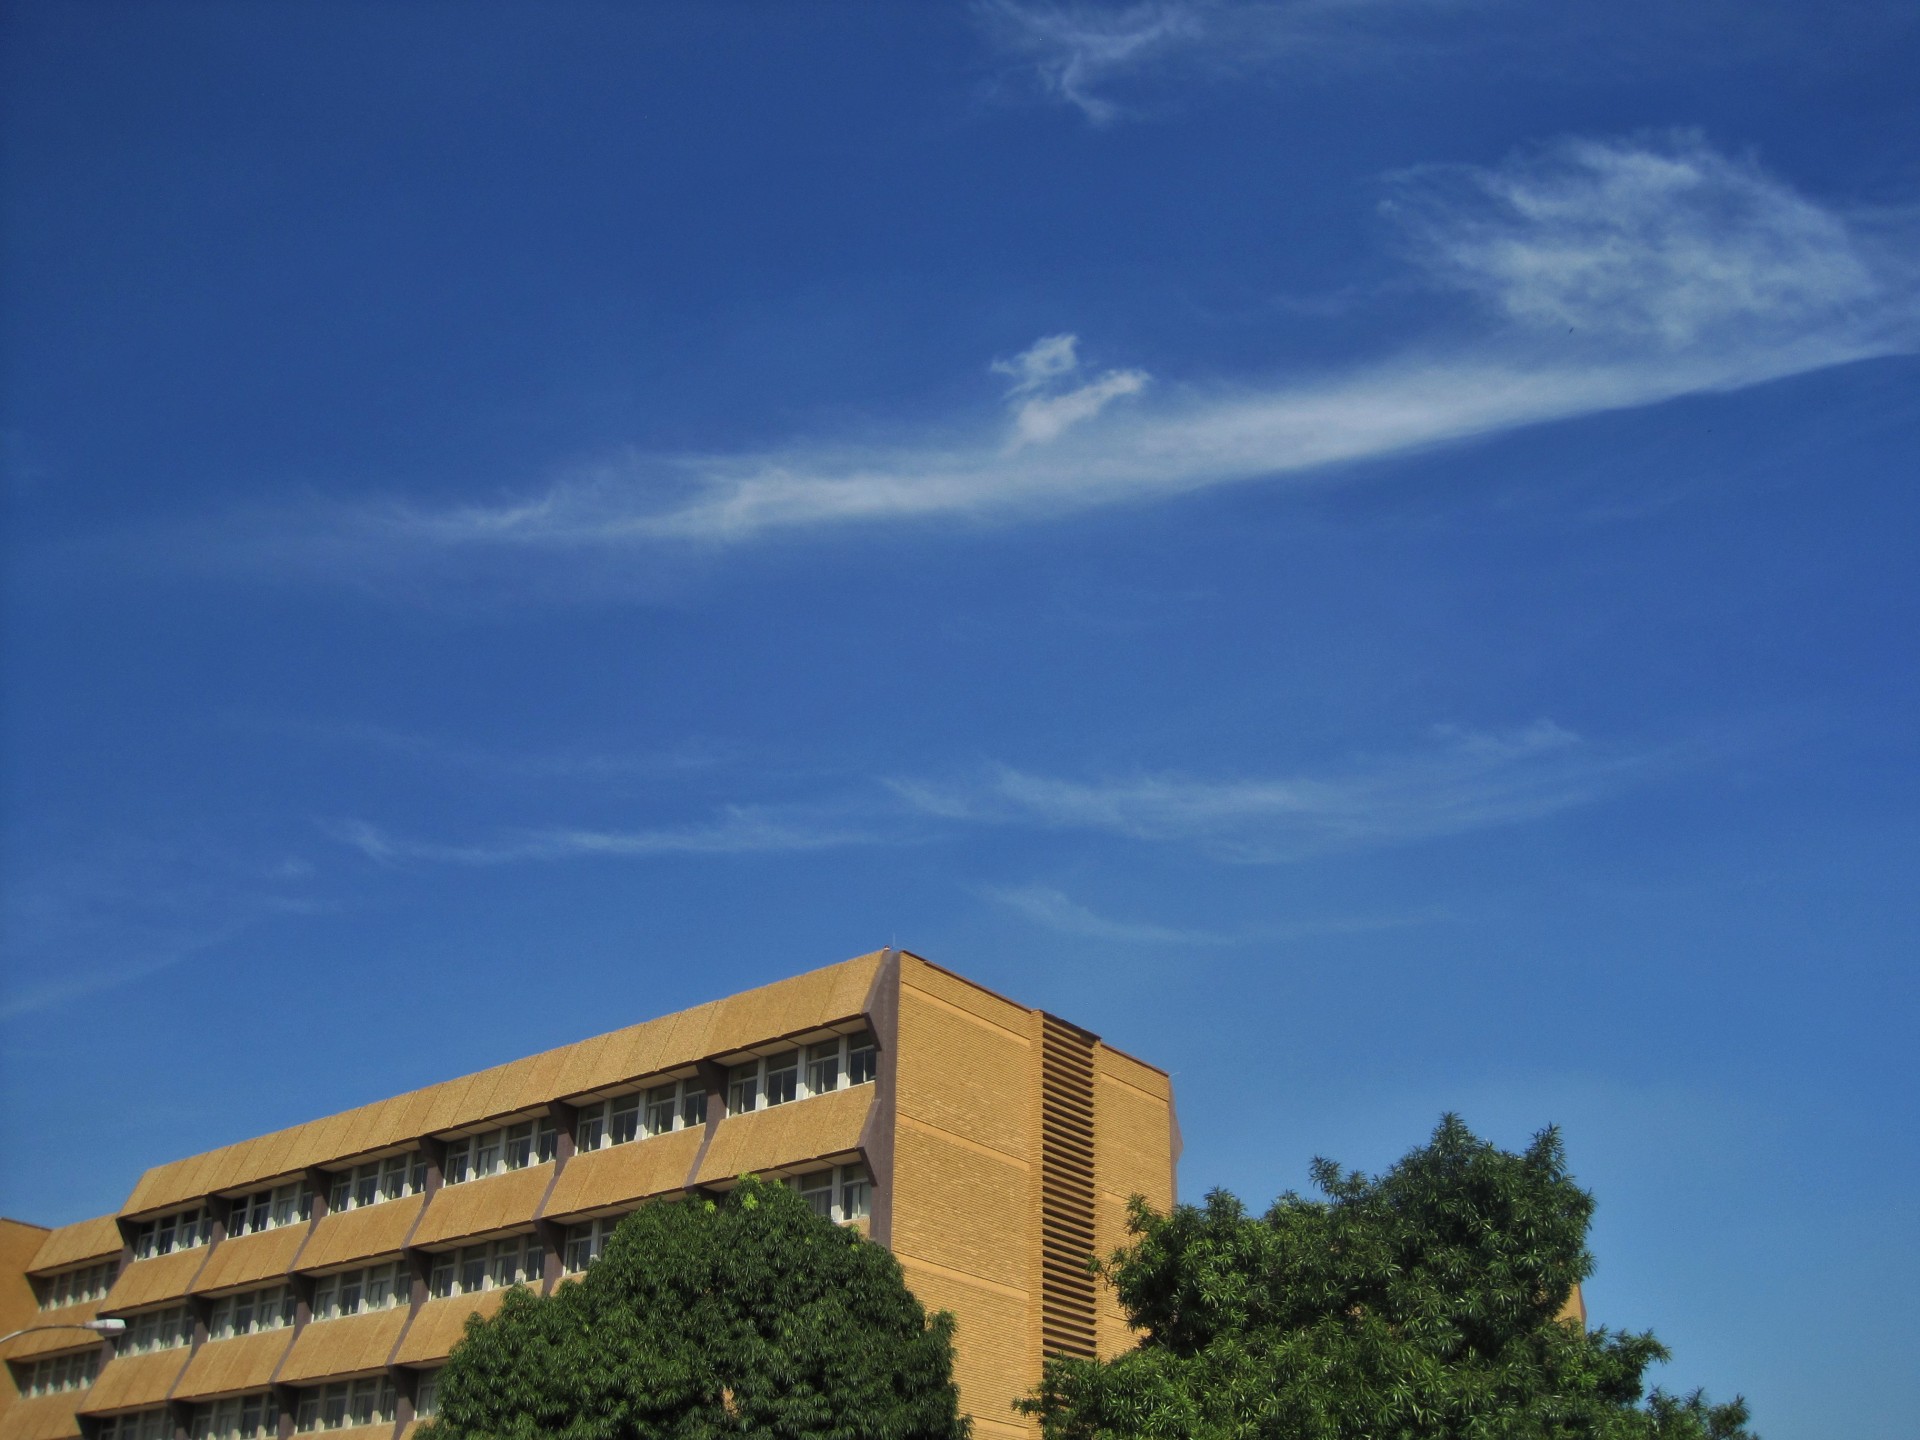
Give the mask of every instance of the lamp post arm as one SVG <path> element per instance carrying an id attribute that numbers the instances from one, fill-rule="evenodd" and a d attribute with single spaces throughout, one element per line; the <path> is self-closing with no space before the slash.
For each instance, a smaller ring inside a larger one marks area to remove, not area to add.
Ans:
<path id="1" fill-rule="evenodd" d="M 89 1331 L 106 1337 L 123 1333 L 126 1327 L 125 1321 L 117 1319 L 102 1319 L 82 1322 L 54 1323 L 25 1327 L 0 1336 L 0 1345 L 22 1335 L 68 1329 Z"/>

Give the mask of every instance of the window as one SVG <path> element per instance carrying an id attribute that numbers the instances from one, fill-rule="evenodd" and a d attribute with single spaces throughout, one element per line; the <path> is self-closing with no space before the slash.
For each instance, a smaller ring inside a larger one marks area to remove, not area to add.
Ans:
<path id="1" fill-rule="evenodd" d="M 41 1310 L 52 1310 L 75 1304 L 104 1299 L 118 1271 L 118 1262 L 111 1260 L 67 1271 L 35 1281 Z"/>
<path id="2" fill-rule="evenodd" d="M 579 1111 L 575 1134 L 576 1150 L 585 1152 L 686 1128 L 696 1128 L 705 1123 L 706 1095 L 704 1084 L 695 1078 L 658 1085 L 644 1091 L 584 1105 Z"/>
<path id="3" fill-rule="evenodd" d="M 873 1082 L 877 1073 L 877 1049 L 871 1032 L 863 1031 L 846 1038 L 847 1070 L 847 1082 L 849 1086 Z"/>
<path id="4" fill-rule="evenodd" d="M 277 1401 L 271 1391 L 230 1398 L 195 1407 L 191 1429 L 192 1440 L 270 1440 L 277 1435 L 279 1414 Z"/>
<path id="5" fill-rule="evenodd" d="M 340 1382 L 301 1390 L 295 1410 L 295 1429 L 302 1432 L 339 1429 L 356 1426 L 392 1423 L 397 1409 L 397 1394 L 394 1380 L 386 1377 L 369 1377 L 349 1382 Z"/>
<path id="6" fill-rule="evenodd" d="M 152 1258 L 207 1244 L 211 1237 L 211 1220 L 203 1205 L 134 1225 L 133 1230 L 133 1249 L 135 1259 Z"/>
<path id="7" fill-rule="evenodd" d="M 348 1210 L 405 1197 L 425 1190 L 426 1160 L 424 1154 L 415 1152 L 388 1156 L 335 1172 L 330 1180 L 328 1206 L 329 1212 Z"/>
<path id="8" fill-rule="evenodd" d="M 431 1419 L 437 1414 L 437 1394 L 439 1379 L 438 1369 L 421 1373 L 416 1382 L 414 1414 L 417 1419 Z"/>
<path id="9" fill-rule="evenodd" d="M 577 1274 L 585 1271 L 603 1252 L 609 1238 L 624 1216 L 614 1215 L 569 1226 L 563 1252 L 563 1270 L 569 1274 Z"/>
<path id="10" fill-rule="evenodd" d="M 873 1081 L 876 1071 L 876 1053 L 872 1033 L 863 1031 L 851 1036 L 836 1037 L 806 1046 L 803 1052 L 797 1049 L 732 1066 L 728 1078 L 728 1114 L 740 1114 Z"/>
<path id="11" fill-rule="evenodd" d="M 98 1370 L 99 1352 L 97 1348 L 87 1351 L 43 1359 L 27 1365 L 16 1365 L 19 1391 L 23 1398 L 83 1389 L 92 1383 Z"/>
<path id="12" fill-rule="evenodd" d="M 149 1311 L 127 1318 L 126 1327 L 117 1346 L 116 1355 L 134 1355 L 184 1346 L 192 1344 L 194 1325 L 191 1309 L 183 1304 L 162 1309 Z"/>
<path id="13" fill-rule="evenodd" d="M 457 1184 L 552 1160 L 557 1152 L 557 1129 L 551 1118 L 543 1118 L 448 1141 L 444 1171 L 446 1183 Z"/>
<path id="14" fill-rule="evenodd" d="M 543 1279 L 545 1250 L 537 1234 L 530 1233 L 435 1254 L 429 1280 L 429 1295 L 436 1298 L 475 1293 L 517 1284 L 538 1284 Z"/>
<path id="15" fill-rule="evenodd" d="M 865 1165 L 851 1164 L 798 1176 L 793 1183 L 817 1214 L 838 1224 L 868 1218 L 871 1207 L 871 1176 Z"/>
<path id="16" fill-rule="evenodd" d="M 728 1082 L 727 1114 L 732 1115 L 750 1112 L 759 1109 L 761 1063 L 758 1059 L 730 1067 Z"/>
<path id="17" fill-rule="evenodd" d="M 98 1440 L 172 1440 L 174 1429 L 167 1406 L 153 1408 L 106 1417 L 100 1421 L 97 1431 Z"/>
<path id="18" fill-rule="evenodd" d="M 213 1302 L 209 1338 L 217 1340 L 282 1328 L 294 1323 L 294 1294 L 289 1286 L 282 1284 L 221 1297 Z"/>
<path id="19" fill-rule="evenodd" d="M 304 1182 L 292 1182 L 263 1190 L 235 1199 L 229 1214 L 227 1230 L 230 1238 L 267 1230 L 309 1219 L 311 1214 L 312 1192 Z"/>
<path id="20" fill-rule="evenodd" d="M 319 1321 L 387 1309 L 407 1302 L 410 1296 L 411 1273 L 404 1259 L 323 1276 L 316 1282 L 312 1319 Z"/>

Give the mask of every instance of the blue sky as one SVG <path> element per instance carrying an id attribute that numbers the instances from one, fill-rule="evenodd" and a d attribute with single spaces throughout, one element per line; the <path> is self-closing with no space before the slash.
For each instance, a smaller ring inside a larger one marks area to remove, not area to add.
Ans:
<path id="1" fill-rule="evenodd" d="M 2 1211 L 53 1224 L 112 1209 L 145 1166 L 898 942 L 1173 1070 L 1187 1142 L 1181 1184 L 1269 1200 L 1320 1155 L 1379 1169 L 1451 1111 L 1508 1145 L 1556 1122 L 1598 1210 L 1595 1320 L 1657 1330 L 1678 1352 L 1663 1383 L 1748 1395 L 1767 1438 L 1906 1435 L 1920 1395 L 1904 1336 L 1920 1275 L 1915 1030 L 1920 309 L 1920 19 L 1909 5 L 1328 0 L 1131 6 L 105 5 L 12 3 L 4 11 L 5 927 Z"/>

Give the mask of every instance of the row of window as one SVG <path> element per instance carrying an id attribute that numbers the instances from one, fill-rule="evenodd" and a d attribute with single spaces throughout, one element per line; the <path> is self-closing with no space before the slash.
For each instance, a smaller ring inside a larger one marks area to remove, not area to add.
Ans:
<path id="1" fill-rule="evenodd" d="M 876 1050 L 871 1032 L 838 1037 L 730 1067 L 728 1077 L 728 1115 L 746 1113 L 872 1081 L 876 1072 Z"/>
<path id="2" fill-rule="evenodd" d="M 300 1392 L 295 1412 L 295 1429 L 301 1433 L 393 1422 L 397 1407 L 396 1383 L 389 1377 L 373 1377 L 309 1388 Z"/>
<path id="3" fill-rule="evenodd" d="M 870 1031 L 827 1039 L 729 1068 L 728 1114 L 746 1113 L 869 1082 L 875 1077 L 878 1059 Z M 591 1150 L 706 1123 L 706 1090 L 691 1078 L 581 1107 L 576 1125 L 576 1148 Z M 557 1130 L 553 1120 L 544 1118 L 501 1127 L 448 1142 L 443 1173 L 446 1184 L 457 1184 L 553 1160 L 557 1152 Z M 421 1192 L 426 1182 L 426 1157 L 417 1153 L 390 1156 L 333 1173 L 328 1209 L 345 1211 Z M 313 1196 L 305 1182 L 293 1181 L 238 1198 L 230 1210 L 227 1230 L 236 1237 L 310 1219 Z M 150 1258 L 206 1244 L 212 1239 L 211 1212 L 203 1205 L 133 1226 L 134 1257 Z M 109 1264 L 69 1274 L 92 1277 L 97 1270 L 112 1271 Z M 76 1300 L 43 1301 L 43 1309 Z"/>
<path id="4" fill-rule="evenodd" d="M 583 1106 L 578 1111 L 575 1130 L 576 1150 L 584 1152 L 706 1124 L 707 1093 L 703 1084 L 695 1078 L 659 1085 L 646 1090 Z"/>
<path id="5" fill-rule="evenodd" d="M 167 1406 L 131 1412 L 103 1418 L 97 1431 L 98 1440 L 173 1440 L 173 1426 Z"/>
<path id="6" fill-rule="evenodd" d="M 550 1117 L 534 1121 L 526 1121 L 447 1142 L 445 1163 L 443 1169 L 445 1183 L 451 1185 L 523 1168 L 553 1160 L 557 1152 L 557 1129 Z"/>
<path id="7" fill-rule="evenodd" d="M 411 1299 L 411 1275 L 406 1260 L 396 1261 L 325 1275 L 316 1282 L 312 1312 L 313 1319 L 317 1321 L 387 1309 Z"/>
<path id="8" fill-rule="evenodd" d="M 118 1260 L 109 1260 L 47 1277 L 36 1282 L 39 1309 L 50 1310 L 104 1298 L 116 1277 L 119 1264 Z"/>
<path id="9" fill-rule="evenodd" d="M 294 1181 L 235 1199 L 229 1212 L 227 1230 L 228 1236 L 239 1236 L 264 1231 L 310 1219 L 312 1207 L 312 1191 L 304 1181 Z"/>
<path id="10" fill-rule="evenodd" d="M 135 1259 L 151 1258 L 197 1247 L 209 1243 L 212 1237 L 212 1220 L 208 1208 L 204 1204 L 133 1225 L 132 1247 Z"/>
<path id="11" fill-rule="evenodd" d="M 224 1339 L 288 1327 L 294 1322 L 295 1298 L 291 1285 L 281 1284 L 225 1296 L 214 1301 L 209 1331 L 210 1339 Z"/>
<path id="12" fill-rule="evenodd" d="M 807 1199 L 816 1213 L 837 1223 L 845 1223 L 869 1218 L 871 1210 L 872 1179 L 866 1165 L 855 1163 L 799 1176 L 793 1182 L 803 1198 Z"/>
<path id="13" fill-rule="evenodd" d="M 332 1177 L 328 1202 L 329 1212 L 350 1210 L 397 1199 L 421 1192 L 426 1188 L 427 1162 L 424 1154 L 415 1152 L 385 1157 L 335 1172 Z"/>
<path id="14" fill-rule="evenodd" d="M 16 1366 L 16 1380 L 21 1396 L 25 1398 L 87 1388 L 98 1373 L 99 1351 L 97 1347 L 88 1351 L 54 1357 Z"/>
<path id="15" fill-rule="evenodd" d="M 485 1242 L 434 1255 L 429 1278 L 429 1296 L 436 1298 L 475 1293 L 521 1283 L 540 1283 L 544 1273 L 544 1249 L 536 1233 Z"/>
<path id="16" fill-rule="evenodd" d="M 196 1407 L 190 1431 L 192 1440 L 272 1440 L 278 1433 L 279 1409 L 277 1399 L 272 1391 L 231 1398 Z"/>
<path id="17" fill-rule="evenodd" d="M 190 1345 L 193 1341 L 194 1321 L 191 1309 L 185 1305 L 176 1305 L 164 1309 L 148 1311 L 128 1318 L 126 1329 L 116 1344 L 116 1355 L 135 1355 Z"/>

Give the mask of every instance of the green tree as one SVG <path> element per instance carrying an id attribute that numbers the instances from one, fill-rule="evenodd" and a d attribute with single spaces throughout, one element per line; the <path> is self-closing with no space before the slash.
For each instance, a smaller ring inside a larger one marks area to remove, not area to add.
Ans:
<path id="1" fill-rule="evenodd" d="M 441 1375 L 433 1440 L 710 1440 L 966 1440 L 952 1376 L 952 1317 L 927 1315 L 905 1287 L 898 1264 L 886 1249 L 819 1217 L 788 1187 L 748 1179 L 720 1201 L 694 1199 L 646 1205 L 621 1222 L 591 1270 L 545 1297 L 521 1289 L 509 1293 L 492 1319 L 473 1318 Z"/>
<path id="2" fill-rule="evenodd" d="M 1050 1360 L 1040 1390 L 1022 1407 L 1041 1416 L 1048 1440 L 1697 1440 L 1751 1440 L 1743 1401 L 1714 1406 L 1700 1396 L 1643 1395 L 1643 1372 L 1669 1354 L 1651 1333 L 1590 1332 L 1561 1317 L 1574 1286 L 1592 1272 L 1586 1237 L 1594 1201 L 1569 1178 L 1558 1132 L 1545 1130 L 1519 1155 L 1483 1142 L 1450 1114 L 1428 1143 L 1375 1179 L 1317 1160 L 1311 1173 L 1324 1201 L 1286 1193 L 1260 1218 L 1225 1191 L 1162 1216 L 1137 1199 L 1132 1207 L 1133 1244 L 1098 1265 L 1144 1338 L 1139 1348 L 1109 1361 Z"/>

